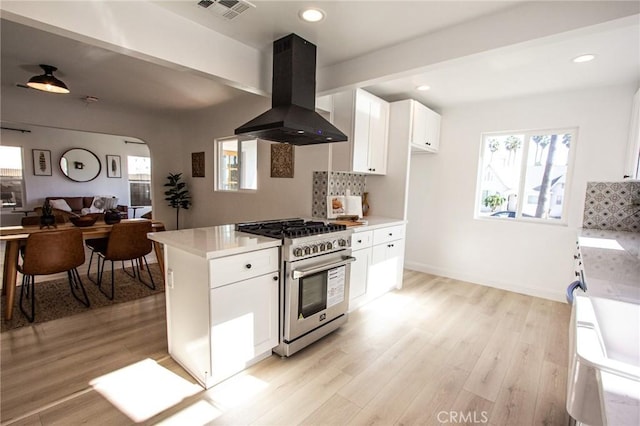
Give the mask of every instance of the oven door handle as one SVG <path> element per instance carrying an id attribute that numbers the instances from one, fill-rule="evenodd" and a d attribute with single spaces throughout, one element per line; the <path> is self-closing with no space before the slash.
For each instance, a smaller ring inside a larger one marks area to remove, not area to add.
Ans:
<path id="1" fill-rule="evenodd" d="M 354 262 L 357 258 L 350 256 L 344 256 L 342 260 L 338 262 L 331 263 L 316 267 L 307 269 L 293 270 L 291 274 L 293 279 L 296 280 L 312 274 L 341 266 Z"/>

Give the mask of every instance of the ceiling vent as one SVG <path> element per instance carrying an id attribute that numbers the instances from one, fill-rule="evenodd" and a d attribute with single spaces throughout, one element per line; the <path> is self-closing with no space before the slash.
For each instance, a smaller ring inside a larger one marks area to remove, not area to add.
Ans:
<path id="1" fill-rule="evenodd" d="M 255 5 L 243 0 L 200 0 L 197 4 L 201 7 L 209 10 L 227 20 L 231 20 L 251 8 L 255 8 Z"/>

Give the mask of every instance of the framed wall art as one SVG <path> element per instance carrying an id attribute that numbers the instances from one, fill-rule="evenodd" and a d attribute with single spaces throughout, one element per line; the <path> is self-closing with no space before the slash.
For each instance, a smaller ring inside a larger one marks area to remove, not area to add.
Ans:
<path id="1" fill-rule="evenodd" d="M 271 177 L 280 178 L 294 178 L 294 146 L 289 144 L 281 143 L 275 143 L 271 145 Z"/>
<path id="2" fill-rule="evenodd" d="M 192 177 L 205 177 L 205 152 L 198 152 L 196 153 L 192 153 Z"/>
<path id="3" fill-rule="evenodd" d="M 34 170 L 33 174 L 36 176 L 52 176 L 51 151 L 49 150 L 32 149 L 33 165 Z"/>
<path id="4" fill-rule="evenodd" d="M 119 155 L 106 155 L 107 161 L 107 178 L 122 178 L 121 169 L 121 160 Z"/>

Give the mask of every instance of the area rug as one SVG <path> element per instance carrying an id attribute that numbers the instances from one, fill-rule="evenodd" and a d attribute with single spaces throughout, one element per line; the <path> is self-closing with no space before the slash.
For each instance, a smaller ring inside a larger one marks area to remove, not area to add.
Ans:
<path id="1" fill-rule="evenodd" d="M 35 321 L 31 324 L 19 309 L 20 289 L 19 285 L 16 289 L 13 314 L 13 318 L 8 321 L 4 319 L 4 312 L 2 312 L 1 331 L 3 332 L 21 327 L 65 317 L 88 311 L 89 310 L 150 296 L 164 291 L 164 284 L 161 273 L 157 264 L 149 264 L 156 290 L 151 289 L 126 273 L 120 268 L 116 267 L 115 278 L 115 296 L 113 301 L 108 299 L 105 295 L 101 293 L 97 286 L 84 275 L 81 277 L 91 305 L 87 308 L 73 297 L 66 278 L 40 282 L 36 282 L 35 289 Z M 104 271 L 103 288 L 106 292 L 110 292 L 111 272 Z M 146 283 L 150 281 L 146 269 L 141 274 Z M 25 301 L 24 305 L 26 309 L 30 309 L 30 301 Z M 2 295 L 2 307 L 5 306 L 6 296 Z M 104 269 L 109 269 L 108 263 Z M 131 273 L 131 267 L 126 270 Z"/>

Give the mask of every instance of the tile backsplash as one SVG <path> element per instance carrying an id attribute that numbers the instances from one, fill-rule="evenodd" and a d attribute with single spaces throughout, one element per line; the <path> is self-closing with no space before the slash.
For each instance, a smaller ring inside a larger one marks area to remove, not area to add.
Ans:
<path id="1" fill-rule="evenodd" d="M 361 196 L 366 190 L 366 175 L 357 173 L 343 172 L 314 171 L 313 176 L 313 189 L 312 212 L 312 217 L 327 218 L 327 196 L 338 195 L 346 195 L 346 191 L 350 189 L 350 194 L 354 196 Z"/>
<path id="2" fill-rule="evenodd" d="M 640 181 L 625 181 L 621 182 L 587 182 L 583 223 L 583 228 L 609 230 L 640 232 L 640 205 L 634 203 L 640 201 Z"/>

